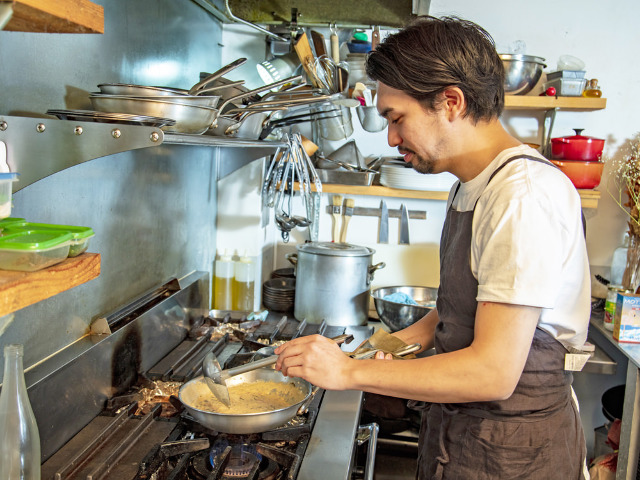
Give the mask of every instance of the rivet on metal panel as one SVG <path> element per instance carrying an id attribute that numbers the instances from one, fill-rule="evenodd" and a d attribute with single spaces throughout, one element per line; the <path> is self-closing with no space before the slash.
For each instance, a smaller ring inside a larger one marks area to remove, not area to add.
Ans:
<path id="1" fill-rule="evenodd" d="M 83 128 L 80 126 L 76 126 L 74 130 L 74 133 L 77 135 L 81 135 L 83 132 Z"/>
<path id="2" fill-rule="evenodd" d="M 113 129 L 111 132 L 112 137 L 115 138 L 120 138 L 122 134 L 121 130 L 119 129 Z"/>
<path id="3" fill-rule="evenodd" d="M 43 123 L 38 123 L 36 127 L 37 132 L 41 133 L 45 131 L 46 127 Z"/>
<path id="4" fill-rule="evenodd" d="M 150 140 L 155 143 L 155 142 L 159 141 L 160 135 L 157 133 L 159 132 L 152 132 L 150 136 Z"/>
<path id="5" fill-rule="evenodd" d="M 8 125 L 6 121 L 1 121 L 0 124 L 0 131 L 5 131 L 8 127 Z"/>

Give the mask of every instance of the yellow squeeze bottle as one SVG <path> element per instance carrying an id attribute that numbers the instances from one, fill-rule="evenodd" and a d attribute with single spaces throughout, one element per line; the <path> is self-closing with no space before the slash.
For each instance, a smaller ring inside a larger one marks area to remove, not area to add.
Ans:
<path id="1" fill-rule="evenodd" d="M 213 308 L 219 310 L 233 310 L 232 293 L 232 285 L 234 273 L 234 263 L 230 254 L 225 250 L 215 262 L 215 270 L 213 290 Z"/>
<path id="2" fill-rule="evenodd" d="M 235 264 L 233 286 L 234 310 L 243 311 L 253 311 L 254 301 L 255 271 L 253 258 L 248 256 L 245 251 L 243 256 Z"/>

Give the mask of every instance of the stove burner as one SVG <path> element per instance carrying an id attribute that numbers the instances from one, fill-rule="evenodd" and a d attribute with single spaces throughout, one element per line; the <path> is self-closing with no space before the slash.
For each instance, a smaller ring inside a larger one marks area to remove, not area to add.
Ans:
<path id="1" fill-rule="evenodd" d="M 197 453 L 192 458 L 189 478 L 205 480 L 211 478 L 211 474 L 216 470 L 216 462 L 220 462 L 220 470 L 215 479 L 230 480 L 246 479 L 255 480 L 275 480 L 281 471 L 281 467 L 278 462 L 259 453 L 255 445 L 246 443 L 232 444 L 225 438 L 220 438 L 215 441 L 214 445 L 210 450 Z"/>
<path id="2" fill-rule="evenodd" d="M 232 478 L 242 478 L 247 476 L 251 472 L 255 465 L 260 463 L 262 456 L 256 450 L 255 446 L 247 444 L 232 445 L 227 464 L 224 471 L 224 476 Z M 209 454 L 209 458 L 212 468 L 216 468 L 216 462 L 222 461 L 220 456 L 225 450 L 229 443 L 226 439 L 219 439 L 214 445 Z"/>

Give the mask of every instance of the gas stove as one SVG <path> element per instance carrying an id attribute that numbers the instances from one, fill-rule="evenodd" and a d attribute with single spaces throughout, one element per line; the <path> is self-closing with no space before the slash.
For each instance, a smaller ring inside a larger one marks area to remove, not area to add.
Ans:
<path id="1" fill-rule="evenodd" d="M 359 425 L 363 399 L 362 392 L 318 392 L 305 412 L 300 412 L 286 424 L 266 432 L 247 435 L 234 435 L 210 430 L 190 417 L 176 396 L 181 384 L 201 374 L 202 359 L 209 352 L 214 352 L 225 369 L 254 360 L 261 346 L 276 345 L 301 335 L 320 334 L 330 337 L 346 334 L 354 337 L 350 351 L 373 332 L 367 327 L 340 327 L 323 324 L 312 324 L 272 312 L 264 319 L 248 319 L 245 312 L 206 311 L 207 276 L 199 271 L 180 281 L 170 282 L 102 319 L 100 333 L 95 333 L 94 346 L 32 386 L 29 391 L 39 425 L 43 425 L 43 405 L 47 403 L 41 392 L 58 391 L 64 400 L 53 416 L 45 413 L 49 425 L 65 424 L 64 428 L 41 429 L 44 462 L 42 468 L 42 479 L 185 479 L 338 479 L 373 478 L 377 425 Z M 88 382 L 74 382 L 73 377 L 91 378 L 87 374 L 97 377 Z M 87 418 L 93 406 L 94 415 L 83 424 L 78 420 Z M 100 375 L 103 368 L 108 374 Z"/>

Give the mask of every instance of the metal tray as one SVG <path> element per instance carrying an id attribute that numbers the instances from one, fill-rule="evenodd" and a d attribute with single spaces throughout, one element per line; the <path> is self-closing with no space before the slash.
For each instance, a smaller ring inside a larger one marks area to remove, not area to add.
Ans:
<path id="1" fill-rule="evenodd" d="M 360 186 L 371 186 L 374 179 L 377 173 L 369 172 L 356 172 L 339 169 L 317 169 L 318 174 L 321 182 L 329 184 L 338 184 Z"/>

